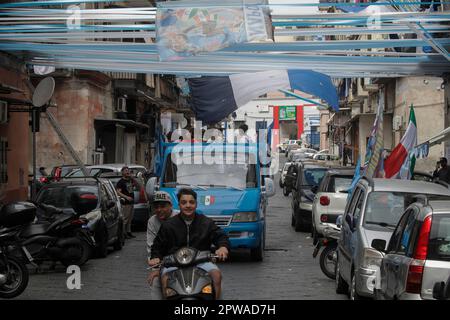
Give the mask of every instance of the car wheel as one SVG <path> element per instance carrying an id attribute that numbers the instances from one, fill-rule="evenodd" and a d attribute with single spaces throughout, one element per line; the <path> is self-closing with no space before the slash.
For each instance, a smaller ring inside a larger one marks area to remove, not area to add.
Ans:
<path id="1" fill-rule="evenodd" d="M 300 216 L 299 215 L 294 213 L 295 217 L 295 231 L 298 232 L 303 231 L 304 229 L 303 222 Z"/>
<path id="2" fill-rule="evenodd" d="M 288 195 L 289 197 L 290 192 L 285 185 L 283 188 L 283 195 L 287 197 Z"/>
<path id="3" fill-rule="evenodd" d="M 339 256 L 337 253 L 337 257 L 335 267 L 336 268 L 335 273 L 335 290 L 337 294 L 347 294 L 348 292 L 348 286 L 344 279 L 342 277 L 340 273 L 339 262 Z"/>
<path id="4" fill-rule="evenodd" d="M 107 257 L 108 253 L 108 234 L 105 226 L 102 226 L 100 230 L 99 236 L 97 241 L 98 245 L 96 252 L 97 253 L 97 257 L 102 258 L 103 258 Z"/>
<path id="5" fill-rule="evenodd" d="M 284 187 L 282 182 L 280 177 L 279 181 L 279 185 L 281 189 L 282 188 Z"/>
<path id="6" fill-rule="evenodd" d="M 291 226 L 294 227 L 295 225 L 295 220 L 294 215 L 291 215 Z"/>

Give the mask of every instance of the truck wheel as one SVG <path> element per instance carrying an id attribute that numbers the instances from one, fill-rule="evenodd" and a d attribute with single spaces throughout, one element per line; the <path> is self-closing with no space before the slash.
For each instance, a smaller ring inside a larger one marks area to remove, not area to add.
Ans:
<path id="1" fill-rule="evenodd" d="M 250 251 L 251 256 L 251 260 L 257 262 L 263 261 L 264 255 L 264 232 L 262 237 L 261 238 L 260 243 L 257 248 L 252 248 Z"/>

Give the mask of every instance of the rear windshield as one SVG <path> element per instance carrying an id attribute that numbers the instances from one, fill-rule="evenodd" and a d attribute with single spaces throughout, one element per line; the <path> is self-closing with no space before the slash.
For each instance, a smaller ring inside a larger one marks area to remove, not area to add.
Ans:
<path id="1" fill-rule="evenodd" d="M 353 178 L 353 176 L 334 176 L 332 177 L 331 177 L 327 192 L 338 192 L 342 191 L 347 190 L 349 189 Z"/>
<path id="2" fill-rule="evenodd" d="M 316 169 L 306 169 L 302 172 L 304 172 L 304 185 L 313 186 L 318 186 L 320 183 L 326 172 L 326 168 L 320 168 Z"/>
<path id="3" fill-rule="evenodd" d="M 99 199 L 98 188 L 94 186 L 59 186 L 57 187 L 52 187 L 43 189 L 39 194 L 37 200 L 38 203 L 42 203 L 54 206 L 58 208 L 72 208 L 71 200 L 71 196 L 73 192 L 91 193 L 96 195 Z"/>
<path id="4" fill-rule="evenodd" d="M 433 215 L 428 252 L 428 259 L 433 260 L 450 261 L 450 215 Z"/>

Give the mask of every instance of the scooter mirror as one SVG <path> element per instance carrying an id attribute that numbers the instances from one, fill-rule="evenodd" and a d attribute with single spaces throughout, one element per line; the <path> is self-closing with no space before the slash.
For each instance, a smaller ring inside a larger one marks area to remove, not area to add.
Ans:
<path id="1" fill-rule="evenodd" d="M 146 192 L 149 199 L 153 199 L 154 194 L 157 189 L 158 178 L 156 177 L 151 177 L 148 181 L 146 185 Z"/>

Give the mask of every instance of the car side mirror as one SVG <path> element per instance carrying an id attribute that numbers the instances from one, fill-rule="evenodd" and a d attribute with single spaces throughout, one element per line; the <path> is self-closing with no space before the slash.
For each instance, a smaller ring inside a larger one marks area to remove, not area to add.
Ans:
<path id="1" fill-rule="evenodd" d="M 386 240 L 378 239 L 374 239 L 371 244 L 371 247 L 381 252 L 384 252 L 386 247 Z"/>
<path id="2" fill-rule="evenodd" d="M 339 229 L 340 228 L 342 227 L 342 223 L 343 215 L 339 215 L 336 220 L 336 225 Z"/>

